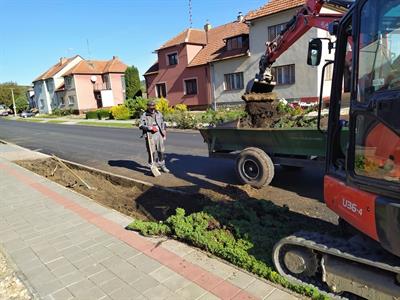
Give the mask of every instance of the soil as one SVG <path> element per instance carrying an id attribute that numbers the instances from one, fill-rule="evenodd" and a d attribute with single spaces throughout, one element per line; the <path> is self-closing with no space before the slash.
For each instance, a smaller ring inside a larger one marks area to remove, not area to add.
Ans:
<path id="1" fill-rule="evenodd" d="M 47 159 L 16 161 L 19 165 L 23 167 L 88 197 L 103 205 L 114 209 L 124 214 L 135 218 L 147 220 L 164 220 L 174 213 L 177 207 L 184 208 L 187 213 L 202 211 L 204 207 L 223 202 L 251 199 L 259 201 L 270 200 L 278 206 L 287 206 L 291 210 L 310 217 L 310 222 L 315 218 L 322 219 L 331 223 L 336 223 L 336 217 L 321 202 L 305 197 L 300 196 L 295 193 L 289 197 L 287 192 L 283 191 L 279 188 L 271 186 L 261 190 L 255 189 L 249 186 L 238 186 L 234 185 L 220 186 L 215 185 L 212 189 L 202 188 L 195 193 L 186 193 L 160 187 L 147 187 L 128 180 L 119 180 L 117 176 L 112 176 L 105 173 L 74 167 L 74 165 L 67 165 L 93 189 L 90 190 L 58 162 L 52 158 Z"/>
<path id="2" fill-rule="evenodd" d="M 143 185 L 116 180 L 116 179 L 99 172 L 95 172 L 91 170 L 85 170 L 69 165 L 73 172 L 85 181 L 92 189 L 88 189 L 80 180 L 54 159 L 50 159 L 18 161 L 16 163 L 23 167 L 90 198 L 103 205 L 114 209 L 124 214 L 138 219 L 151 220 L 164 220 L 169 216 L 175 213 L 175 209 L 179 207 L 184 207 L 189 213 L 198 211 L 210 202 L 205 197 L 197 196 L 195 201 L 188 201 L 188 195 L 157 187 L 143 187 Z"/>

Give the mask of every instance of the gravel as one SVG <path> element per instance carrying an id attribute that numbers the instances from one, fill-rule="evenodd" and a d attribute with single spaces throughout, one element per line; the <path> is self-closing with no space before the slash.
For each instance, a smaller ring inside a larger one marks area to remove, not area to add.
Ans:
<path id="1" fill-rule="evenodd" d="M 7 262 L 3 254 L 0 251 L 0 298 L 1 300 L 5 299 L 10 300 L 24 300 L 33 299 L 27 289 L 18 277 L 17 277 L 15 272 L 10 266 Z"/>

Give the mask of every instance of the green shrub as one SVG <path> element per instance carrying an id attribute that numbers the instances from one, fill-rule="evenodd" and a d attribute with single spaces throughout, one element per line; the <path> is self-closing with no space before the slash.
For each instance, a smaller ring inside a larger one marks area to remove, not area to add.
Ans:
<path id="1" fill-rule="evenodd" d="M 293 220 L 289 213 L 288 208 L 276 206 L 270 202 L 257 200 L 251 203 L 250 198 L 243 201 L 237 201 L 204 208 L 203 211 L 187 215 L 184 209 L 177 207 L 175 215 L 170 216 L 164 223 L 136 221 L 128 225 L 128 229 L 136 230 L 145 235 L 166 235 L 171 236 L 205 250 L 257 275 L 275 283 L 316 300 L 329 299 L 314 288 L 307 286 L 292 283 L 280 275 L 273 269 L 271 259 L 273 245 L 283 237 L 289 235 L 298 230 L 299 226 L 305 227 L 305 229 L 314 228 L 314 224 L 305 225 L 303 219 Z"/>
<path id="2" fill-rule="evenodd" d="M 130 113 L 133 118 L 139 118 L 147 108 L 148 99 L 146 99 L 141 97 L 137 97 L 133 99 L 129 99 L 125 100 L 124 105 L 128 108 Z"/>
<path id="3" fill-rule="evenodd" d="M 173 113 L 173 108 L 169 106 L 169 102 L 168 100 L 164 98 L 159 98 L 161 99 L 156 100 L 156 109 L 164 115 L 167 115 Z"/>
<path id="4" fill-rule="evenodd" d="M 187 105 L 185 104 L 176 104 L 174 107 L 174 108 L 176 111 L 185 112 L 188 110 L 187 107 Z"/>
<path id="5" fill-rule="evenodd" d="M 88 111 L 90 112 L 86 112 L 86 119 L 98 119 L 98 116 L 97 111 Z"/>
<path id="6" fill-rule="evenodd" d="M 106 119 L 110 118 L 111 113 L 109 109 L 100 109 L 95 112 L 97 112 L 97 116 L 99 120 Z"/>
<path id="7" fill-rule="evenodd" d="M 52 110 L 52 115 L 59 117 L 63 116 L 67 116 L 73 114 L 73 110 L 72 108 L 66 109 L 64 109 L 56 108 Z"/>
<path id="8" fill-rule="evenodd" d="M 125 120 L 130 119 L 130 115 L 131 117 L 129 110 L 126 106 L 122 105 L 118 105 L 120 106 L 115 106 L 111 108 L 111 113 L 114 119 L 117 120 Z"/>

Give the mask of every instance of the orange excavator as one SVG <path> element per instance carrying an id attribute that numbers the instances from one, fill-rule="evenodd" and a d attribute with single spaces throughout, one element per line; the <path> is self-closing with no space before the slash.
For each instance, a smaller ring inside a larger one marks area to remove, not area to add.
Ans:
<path id="1" fill-rule="evenodd" d="M 274 247 L 273 260 L 278 272 L 292 281 L 313 285 L 335 297 L 343 295 L 364 299 L 400 299 L 400 15 L 400 0 L 379 0 L 331 1 L 309 0 L 274 42 L 267 44 L 267 49 L 260 61 L 260 71 L 257 75 L 251 92 L 270 93 L 275 85 L 270 67 L 277 58 L 311 27 L 325 28 L 336 40 L 329 43 L 330 50 L 335 49 L 335 59 L 324 65 L 323 72 L 328 64 L 334 65 L 330 100 L 328 130 L 323 132 L 327 135 L 326 173 L 324 180 L 324 199 L 327 206 L 339 216 L 339 225 L 349 233 L 344 239 L 342 235 L 334 237 L 315 232 L 300 232 L 279 241 Z M 308 64 L 317 67 L 321 62 L 323 43 L 319 38 L 309 41 Z M 325 2 L 348 9 L 344 15 L 328 15 L 319 13 Z M 349 102 L 350 109 L 348 119 L 343 121 L 340 114 L 345 102 Z M 320 95 L 319 116 L 322 104 Z"/>

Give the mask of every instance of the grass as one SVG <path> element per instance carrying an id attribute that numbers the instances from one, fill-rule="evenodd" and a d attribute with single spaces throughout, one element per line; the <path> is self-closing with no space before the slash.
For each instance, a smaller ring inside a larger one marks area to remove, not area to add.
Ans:
<path id="1" fill-rule="evenodd" d="M 88 121 L 90 122 L 79 122 L 76 124 L 81 125 L 92 126 L 107 127 L 124 128 L 131 128 L 134 126 L 130 123 L 126 124 L 125 123 L 121 123 L 103 122 L 92 122 Z"/>
<path id="2" fill-rule="evenodd" d="M 227 203 L 220 203 L 205 208 L 200 212 L 186 215 L 184 209 L 178 208 L 175 215 L 170 216 L 165 222 L 155 222 L 136 220 L 129 225 L 127 229 L 135 230 L 146 236 L 156 235 L 169 236 L 197 247 L 226 260 L 235 265 L 268 280 L 298 293 L 316 300 L 329 299 L 316 289 L 305 285 L 293 284 L 276 272 L 272 262 L 272 251 L 274 244 L 282 238 L 290 235 L 301 229 L 312 231 L 319 230 L 323 232 L 329 232 L 333 228 L 322 221 L 318 220 L 311 221 L 309 217 L 292 212 L 288 208 L 276 206 L 272 202 L 253 199 L 246 199 Z"/>
<path id="3" fill-rule="evenodd" d="M 43 122 L 43 120 L 31 118 L 19 118 L 15 120 L 17 121 L 32 122 L 37 122 L 35 123 Z"/>
<path id="4" fill-rule="evenodd" d="M 45 123 L 60 124 L 67 122 L 68 121 L 62 120 L 50 120 Z"/>

